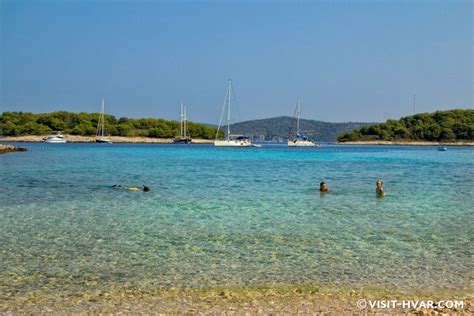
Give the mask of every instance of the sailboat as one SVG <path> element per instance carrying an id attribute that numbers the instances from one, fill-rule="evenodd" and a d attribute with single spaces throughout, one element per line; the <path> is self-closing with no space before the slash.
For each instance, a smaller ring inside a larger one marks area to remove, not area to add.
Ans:
<path id="1" fill-rule="evenodd" d="M 101 108 L 101 112 L 100 112 L 96 133 L 96 140 L 95 138 L 96 143 L 112 143 L 112 141 L 108 138 L 104 136 L 105 130 L 104 126 L 105 124 L 105 102 L 103 97 L 102 99 Z"/>
<path id="2" fill-rule="evenodd" d="M 186 106 L 184 106 L 182 102 L 181 104 L 180 121 L 180 135 L 175 137 L 173 140 L 173 143 L 182 143 L 187 144 L 192 142 L 191 136 L 189 135 L 188 134 L 187 121 L 186 110 Z"/>
<path id="3" fill-rule="evenodd" d="M 251 139 L 242 135 L 232 135 L 230 130 L 231 114 L 231 105 L 232 83 L 229 78 L 228 83 L 227 90 L 224 105 L 223 105 L 221 117 L 217 131 L 214 146 L 219 147 L 258 147 L 252 145 Z M 218 139 L 219 129 L 220 131 L 223 116 L 225 109 L 227 112 L 227 131 L 225 139 Z"/>
<path id="4" fill-rule="evenodd" d="M 321 147 L 318 145 L 314 142 L 308 139 L 308 137 L 300 133 L 300 99 L 298 99 L 295 111 L 295 114 L 293 118 L 292 125 L 290 128 L 289 132 L 288 147 Z M 296 125 L 297 125 L 295 137 L 291 138 L 291 134 L 294 120 L 296 115 Z"/>

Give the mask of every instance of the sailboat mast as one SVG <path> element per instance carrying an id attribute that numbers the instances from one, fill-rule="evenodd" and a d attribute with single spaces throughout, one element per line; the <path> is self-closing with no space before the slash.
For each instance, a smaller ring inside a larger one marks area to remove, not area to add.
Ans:
<path id="1" fill-rule="evenodd" d="M 186 110 L 186 106 L 184 106 L 183 109 L 183 137 L 186 138 L 187 138 L 187 123 Z"/>
<path id="2" fill-rule="evenodd" d="M 100 130 L 101 128 L 100 132 L 102 137 L 104 137 L 104 119 L 105 105 L 105 101 L 103 97 L 101 107 L 101 116 L 100 123 L 101 123 Z"/>
<path id="3" fill-rule="evenodd" d="M 183 137 L 183 104 L 181 101 L 180 116 L 180 136 Z"/>
<path id="4" fill-rule="evenodd" d="M 298 97 L 297 106 L 297 134 L 301 133 L 300 132 L 300 100 Z"/>
<path id="5" fill-rule="evenodd" d="M 230 138 L 230 121 L 231 103 L 231 89 L 232 89 L 231 85 L 231 81 L 229 78 L 228 83 L 228 104 L 227 121 L 227 140 L 231 139 Z"/>

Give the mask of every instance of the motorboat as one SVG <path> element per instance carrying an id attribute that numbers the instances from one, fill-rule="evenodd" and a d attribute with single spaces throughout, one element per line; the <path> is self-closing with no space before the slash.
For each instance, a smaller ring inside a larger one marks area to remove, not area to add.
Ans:
<path id="1" fill-rule="evenodd" d="M 58 132 L 54 135 L 48 135 L 48 136 L 43 138 L 43 142 L 48 143 L 65 143 L 67 142 L 63 135 L 62 136 L 61 132 Z"/>

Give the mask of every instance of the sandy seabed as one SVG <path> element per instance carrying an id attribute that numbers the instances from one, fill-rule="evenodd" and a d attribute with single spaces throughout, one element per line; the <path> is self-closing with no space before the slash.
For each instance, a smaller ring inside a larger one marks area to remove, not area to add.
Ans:
<path id="1" fill-rule="evenodd" d="M 309 285 L 272 285 L 270 286 L 220 287 L 216 288 L 161 288 L 144 290 L 132 288 L 106 292 L 92 292 L 70 297 L 55 293 L 36 296 L 34 292 L 24 297 L 11 297 L 0 305 L 0 313 L 10 314 L 25 313 L 31 314 L 42 313 L 131 313 L 150 314 L 155 313 L 196 315 L 201 314 L 251 315 L 256 314 L 301 314 L 324 315 L 474 315 L 474 294 L 463 291 L 458 293 L 451 291 L 432 293 L 420 291 L 401 292 L 372 288 L 355 288 L 326 285 L 321 287 Z M 464 306 L 450 309 L 436 307 L 432 308 L 420 307 L 371 308 L 368 303 L 375 301 L 426 301 L 455 300 L 464 302 Z M 360 300 L 364 300 L 367 306 L 362 308 Z"/>

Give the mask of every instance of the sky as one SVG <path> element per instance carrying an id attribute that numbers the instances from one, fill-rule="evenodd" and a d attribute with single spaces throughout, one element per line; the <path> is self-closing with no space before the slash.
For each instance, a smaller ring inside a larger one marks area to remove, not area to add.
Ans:
<path id="1" fill-rule="evenodd" d="M 301 98 L 301 118 L 338 122 L 352 121 L 373 122 L 410 115 L 414 112 L 414 93 L 416 113 L 456 108 L 474 108 L 473 85 L 474 2 L 469 0 L 431 1 L 360 0 L 310 1 L 224 1 L 150 1 L 74 0 L 48 1 L 0 0 L 0 111 L 26 111 L 35 113 L 62 110 L 78 112 L 99 112 L 101 97 L 105 98 L 107 113 L 120 117 L 158 117 L 178 120 L 181 101 L 187 105 L 189 120 L 217 124 L 226 92 L 227 79 L 232 79 L 235 96 L 232 114 L 233 121 L 293 115 L 295 102 Z"/>

